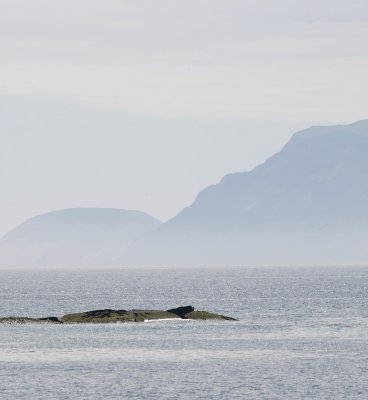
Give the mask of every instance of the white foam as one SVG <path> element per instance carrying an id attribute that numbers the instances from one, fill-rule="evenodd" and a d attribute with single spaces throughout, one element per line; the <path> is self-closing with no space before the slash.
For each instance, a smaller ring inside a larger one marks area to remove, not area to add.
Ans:
<path id="1" fill-rule="evenodd" d="M 161 319 L 145 319 L 144 322 L 154 322 L 171 321 L 188 321 L 188 319 L 176 318 L 165 318 Z"/>

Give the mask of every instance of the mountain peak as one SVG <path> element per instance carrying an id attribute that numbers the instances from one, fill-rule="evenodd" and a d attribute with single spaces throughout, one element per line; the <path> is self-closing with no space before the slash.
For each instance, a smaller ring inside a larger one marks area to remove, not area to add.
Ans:
<path id="1" fill-rule="evenodd" d="M 340 134 L 354 134 L 359 135 L 368 136 L 368 120 L 361 120 L 351 124 L 342 124 L 330 126 L 318 125 L 312 126 L 304 130 L 298 132 L 294 134 L 294 137 L 299 138 L 318 136 L 328 135 L 333 134 L 333 135 Z"/>

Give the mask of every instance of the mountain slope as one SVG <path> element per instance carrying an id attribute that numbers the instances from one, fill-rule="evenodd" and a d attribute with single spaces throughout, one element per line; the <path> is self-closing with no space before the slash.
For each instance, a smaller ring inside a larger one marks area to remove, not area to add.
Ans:
<path id="1" fill-rule="evenodd" d="M 50 267 L 61 266 L 108 266 L 115 265 L 133 239 L 145 232 L 157 228 L 161 222 L 142 212 L 116 209 L 75 208 L 52 212 L 34 217 L 27 221 L 10 232 L 0 241 L 0 266 L 6 267 L 15 266 L 45 266 Z"/>
<path id="2" fill-rule="evenodd" d="M 194 203 L 155 231 L 142 237 L 134 243 L 126 254 L 125 262 L 147 264 L 199 265 L 204 264 L 218 265 L 239 264 L 305 264 L 368 263 L 367 241 L 368 237 L 368 121 L 360 121 L 354 124 L 326 127 L 313 127 L 296 134 L 281 151 L 250 172 L 231 174 L 224 177 L 219 184 L 209 187 L 200 193 Z"/>

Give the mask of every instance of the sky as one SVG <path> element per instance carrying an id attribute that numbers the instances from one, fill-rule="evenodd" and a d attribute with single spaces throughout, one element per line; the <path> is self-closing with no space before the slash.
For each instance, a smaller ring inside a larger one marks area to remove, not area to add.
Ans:
<path id="1" fill-rule="evenodd" d="M 0 0 L 0 211 L 0 236 L 29 217 L 52 210 L 73 207 L 111 207 L 143 210 L 160 219 L 167 220 L 192 202 L 201 189 L 220 180 L 227 173 L 249 170 L 279 150 L 294 132 L 312 125 L 347 123 L 368 118 L 368 3 L 364 0 L 277 0 L 103 0 Z"/>

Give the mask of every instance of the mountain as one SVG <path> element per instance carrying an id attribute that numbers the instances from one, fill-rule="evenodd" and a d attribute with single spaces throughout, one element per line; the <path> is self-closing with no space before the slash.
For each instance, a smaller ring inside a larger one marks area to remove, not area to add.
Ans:
<path id="1" fill-rule="evenodd" d="M 115 265 L 131 242 L 138 236 L 146 232 L 158 228 L 161 222 L 142 212 L 117 209 L 77 208 L 51 212 L 32 218 L 5 235 L 0 242 L 0 266 L 4 267 L 19 266 L 25 267 L 34 266 L 51 267 L 76 266 L 80 267 L 89 266 L 110 266 Z"/>
<path id="2" fill-rule="evenodd" d="M 315 126 L 295 134 L 282 150 L 251 171 L 227 175 L 218 183 L 200 192 L 193 204 L 153 232 L 144 235 L 133 243 L 123 258 L 124 263 L 155 265 L 230 265 L 321 264 L 368 263 L 368 121 L 360 121 L 350 125 L 326 126 Z"/>

